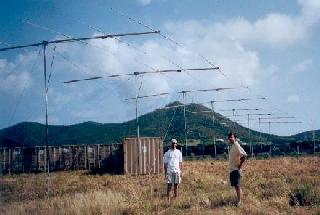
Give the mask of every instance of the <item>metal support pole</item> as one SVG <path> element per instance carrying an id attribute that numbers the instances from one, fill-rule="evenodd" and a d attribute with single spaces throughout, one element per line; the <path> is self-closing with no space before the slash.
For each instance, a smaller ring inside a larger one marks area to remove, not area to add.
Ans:
<path id="1" fill-rule="evenodd" d="M 6 148 L 3 148 L 3 171 L 6 171 L 7 170 L 6 165 L 7 167 L 6 162 Z"/>
<path id="2" fill-rule="evenodd" d="M 9 174 L 13 173 L 12 172 L 12 148 L 10 148 L 8 149 L 9 153 L 8 155 L 9 161 Z"/>
<path id="3" fill-rule="evenodd" d="M 185 106 L 186 102 L 185 103 L 186 96 L 186 92 L 183 92 L 183 99 L 184 115 L 184 120 L 185 136 L 185 147 L 186 151 L 185 153 L 186 157 L 188 156 L 187 149 L 188 145 L 187 134 L 187 128 L 186 113 L 186 104 Z"/>
<path id="4" fill-rule="evenodd" d="M 314 149 L 316 149 L 315 144 L 315 130 L 312 131 L 313 147 L 313 151 L 314 155 L 316 150 Z"/>
<path id="5" fill-rule="evenodd" d="M 59 167 L 58 167 L 60 171 L 62 168 L 62 160 L 63 162 L 62 157 L 62 149 L 60 145 L 59 148 Z"/>
<path id="6" fill-rule="evenodd" d="M 46 60 L 46 48 L 48 44 L 47 40 L 42 42 L 43 48 L 44 71 L 45 91 L 45 109 L 46 129 L 45 137 L 46 147 L 46 168 L 47 172 L 46 177 L 46 181 L 47 195 L 50 196 L 50 162 L 49 153 L 48 134 L 48 92 L 47 79 Z"/>
<path id="7" fill-rule="evenodd" d="M 260 148 L 260 153 L 262 153 L 262 143 L 261 130 L 261 118 L 260 117 L 258 118 L 259 124 L 259 134 Z"/>
<path id="8" fill-rule="evenodd" d="M 83 169 L 87 170 L 88 166 L 88 161 L 87 163 L 88 157 L 87 159 L 88 155 L 87 145 L 84 145 L 84 152 L 85 162 L 85 166 L 84 164 L 85 168 Z"/>
<path id="9" fill-rule="evenodd" d="M 137 132 L 137 136 L 138 152 L 138 163 L 139 169 L 138 173 L 141 173 L 142 166 L 141 157 L 142 156 L 141 153 L 141 147 L 140 136 L 139 125 L 138 108 L 138 97 L 140 86 L 138 90 L 138 84 L 137 82 L 138 78 L 139 77 L 135 76 L 136 84 L 137 87 L 136 92 L 135 107 L 136 105 L 135 109 L 136 111 L 136 120 Z"/>
<path id="10" fill-rule="evenodd" d="M 235 109 L 234 108 L 232 109 L 233 115 L 233 128 L 235 131 L 235 123 L 236 119 L 235 118 Z"/>
<path id="11" fill-rule="evenodd" d="M 216 147 L 216 138 L 214 136 L 214 156 L 216 157 L 217 156 Z"/>
<path id="12" fill-rule="evenodd" d="M 214 127 L 215 122 L 214 107 L 214 101 L 210 101 L 211 106 L 212 120 L 213 135 L 214 149 L 214 157 L 216 157 L 216 143 L 215 138 L 216 140 L 215 136 Z"/>
<path id="13" fill-rule="evenodd" d="M 100 144 L 98 144 L 97 147 L 97 151 L 98 165 L 99 170 L 101 168 L 100 161 Z"/>
<path id="14" fill-rule="evenodd" d="M 135 104 L 136 108 L 135 109 L 136 115 L 136 119 L 137 133 L 137 138 L 139 141 L 140 135 L 139 129 L 139 125 L 138 110 L 138 97 L 137 99 L 138 95 L 137 93 Z"/>
<path id="15" fill-rule="evenodd" d="M 38 159 L 36 160 L 38 160 L 37 165 L 37 170 L 40 171 L 41 171 L 41 166 L 42 166 L 40 162 L 41 162 L 41 157 L 40 153 L 41 149 L 40 148 L 36 148 L 39 149 L 37 151 L 37 155 Z M 44 149 L 43 152 L 45 151 Z"/>
<path id="16" fill-rule="evenodd" d="M 248 114 L 248 138 L 250 149 L 251 156 L 253 157 L 253 153 L 251 139 L 250 124 L 249 125 L 250 119 L 250 114 Z"/>
<path id="17" fill-rule="evenodd" d="M 43 163 L 44 161 L 44 171 L 46 174 L 47 170 L 47 149 L 45 146 L 43 149 L 44 153 L 43 154 L 44 158 Z"/>
<path id="18" fill-rule="evenodd" d="M 72 169 L 75 170 L 76 170 L 76 163 L 77 165 L 76 160 L 76 148 L 73 144 L 71 147 L 72 155 Z"/>

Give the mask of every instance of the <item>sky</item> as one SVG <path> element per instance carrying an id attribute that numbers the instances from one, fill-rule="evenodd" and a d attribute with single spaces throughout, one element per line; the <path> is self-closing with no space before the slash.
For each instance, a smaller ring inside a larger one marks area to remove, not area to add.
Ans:
<path id="1" fill-rule="evenodd" d="M 221 0 L 144 0 L 118 1 L 114 0 L 98 1 L 71 0 L 65 1 L 33 0 L 8 1 L 3 0 L 0 9 L 0 48 L 29 44 L 71 37 L 89 37 L 107 34 L 142 32 L 153 30 L 160 30 L 161 34 L 153 34 L 112 38 L 69 43 L 51 44 L 46 48 L 47 70 L 50 80 L 48 86 L 48 102 L 49 124 L 67 125 L 89 121 L 104 123 L 128 121 L 135 118 L 135 101 L 125 99 L 135 97 L 137 92 L 141 96 L 162 93 L 170 93 L 163 96 L 141 99 L 137 102 L 139 115 L 147 113 L 175 101 L 184 101 L 179 91 L 229 87 L 233 89 L 216 92 L 194 92 L 186 94 L 185 102 L 205 103 L 214 100 L 249 98 L 247 102 L 217 102 L 214 107 L 216 111 L 227 116 L 233 115 L 231 109 L 258 108 L 258 111 L 236 111 L 236 116 L 232 118 L 247 127 L 247 114 L 250 114 L 249 126 L 253 129 L 269 132 L 268 119 L 261 120 L 259 126 L 257 114 L 273 114 L 268 117 L 296 117 L 269 120 L 273 122 L 295 121 L 299 124 L 271 123 L 270 132 L 279 135 L 290 135 L 309 130 L 320 129 L 320 119 L 317 113 L 320 102 L 318 98 L 318 82 L 320 78 L 318 59 L 320 55 L 320 0 L 277 0 L 263 1 L 245 0 L 241 1 Z M 45 103 L 42 46 L 0 52 L 0 129 L 8 127 L 20 122 L 28 121 L 45 123 Z M 151 74 L 135 77 L 123 75 L 135 72 L 152 72 L 165 69 L 194 68 L 206 68 L 219 65 L 220 70 L 183 72 L 179 73 Z M 119 77 L 65 84 L 64 81 L 99 76 L 106 76 L 120 73 Z M 266 100 L 256 99 L 264 96 Z"/>

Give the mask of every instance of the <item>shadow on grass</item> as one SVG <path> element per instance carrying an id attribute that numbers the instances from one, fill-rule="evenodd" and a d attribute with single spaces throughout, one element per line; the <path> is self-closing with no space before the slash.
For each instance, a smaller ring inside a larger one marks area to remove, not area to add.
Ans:
<path id="1" fill-rule="evenodd" d="M 113 175 L 122 175 L 123 173 L 123 172 L 115 170 L 111 170 L 104 168 L 92 168 L 88 171 L 83 173 L 85 174 L 83 175 L 102 175 L 106 174 Z"/>
<path id="2" fill-rule="evenodd" d="M 119 175 L 124 173 L 123 164 L 123 159 L 118 156 L 109 156 L 109 157 L 101 161 L 100 166 L 98 167 L 93 165 L 95 164 L 91 163 L 90 170 L 85 174 L 88 175 L 99 175 L 108 174 Z"/>
<path id="3" fill-rule="evenodd" d="M 209 204 L 207 204 L 208 208 L 213 209 L 229 206 L 235 206 L 235 198 L 230 196 L 226 196 L 228 197 L 221 197 L 219 198 L 217 197 L 210 199 Z"/>

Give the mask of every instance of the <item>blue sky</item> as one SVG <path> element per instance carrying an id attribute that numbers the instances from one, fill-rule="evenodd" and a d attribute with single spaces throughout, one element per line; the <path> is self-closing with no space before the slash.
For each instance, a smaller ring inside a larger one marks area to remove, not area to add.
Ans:
<path id="1" fill-rule="evenodd" d="M 201 1 L 189 0 L 182 1 L 166 0 L 100 1 L 54 1 L 21 1 L 3 1 L 0 10 L 0 47 L 4 47 L 8 44 L 19 45 L 60 38 L 64 38 L 63 34 L 77 37 L 99 35 L 99 30 L 105 33 L 117 33 L 150 31 L 143 25 L 128 21 L 124 14 L 158 30 L 181 45 L 176 45 L 158 35 L 150 35 L 91 41 L 87 44 L 80 43 L 64 44 L 48 47 L 48 73 L 52 74 L 49 87 L 49 124 L 72 124 L 86 121 L 107 122 L 121 122 L 135 118 L 134 103 L 124 99 L 135 96 L 136 87 L 141 85 L 140 95 L 168 92 L 168 96 L 140 100 L 139 105 L 140 114 L 147 113 L 168 103 L 183 98 L 177 92 L 183 90 L 206 89 L 220 87 L 233 87 L 237 89 L 216 93 L 191 93 L 187 95 L 187 102 L 205 102 L 214 99 L 256 98 L 262 96 L 268 97 L 266 101 L 256 100 L 239 103 L 217 103 L 215 107 L 217 111 L 232 108 L 260 108 L 259 113 L 271 113 L 277 116 L 296 116 L 294 120 L 272 120 L 276 121 L 302 121 L 302 124 L 272 124 L 271 132 L 280 135 L 289 135 L 308 130 L 320 128 L 320 120 L 317 114 L 320 103 L 318 98 L 319 62 L 320 2 L 316 0 L 278 1 L 257 1 L 249 0 L 237 1 L 205 0 Z M 38 47 L 0 53 L 0 129 L 24 121 L 44 122 L 44 110 L 42 53 Z M 159 69 L 198 68 L 210 66 L 206 59 L 220 67 L 223 74 L 213 71 L 158 75 L 145 75 L 136 80 L 127 76 L 66 85 L 63 81 L 73 79 L 114 74 L 124 74 L 136 71 L 151 71 Z M 251 120 L 250 127 L 259 130 L 258 120 Z M 246 126 L 246 117 L 240 117 L 236 118 Z M 268 132 L 267 124 L 262 124 L 261 130 Z M 249 89 L 241 88 L 248 85 Z"/>

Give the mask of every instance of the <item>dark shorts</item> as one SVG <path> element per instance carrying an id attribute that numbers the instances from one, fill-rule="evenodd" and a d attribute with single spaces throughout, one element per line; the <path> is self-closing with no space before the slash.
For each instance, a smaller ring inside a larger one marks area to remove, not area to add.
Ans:
<path id="1" fill-rule="evenodd" d="M 236 186 L 240 186 L 240 176 L 241 178 L 239 170 L 235 170 L 231 172 L 230 173 L 230 180 L 231 186 L 238 187 Z"/>

